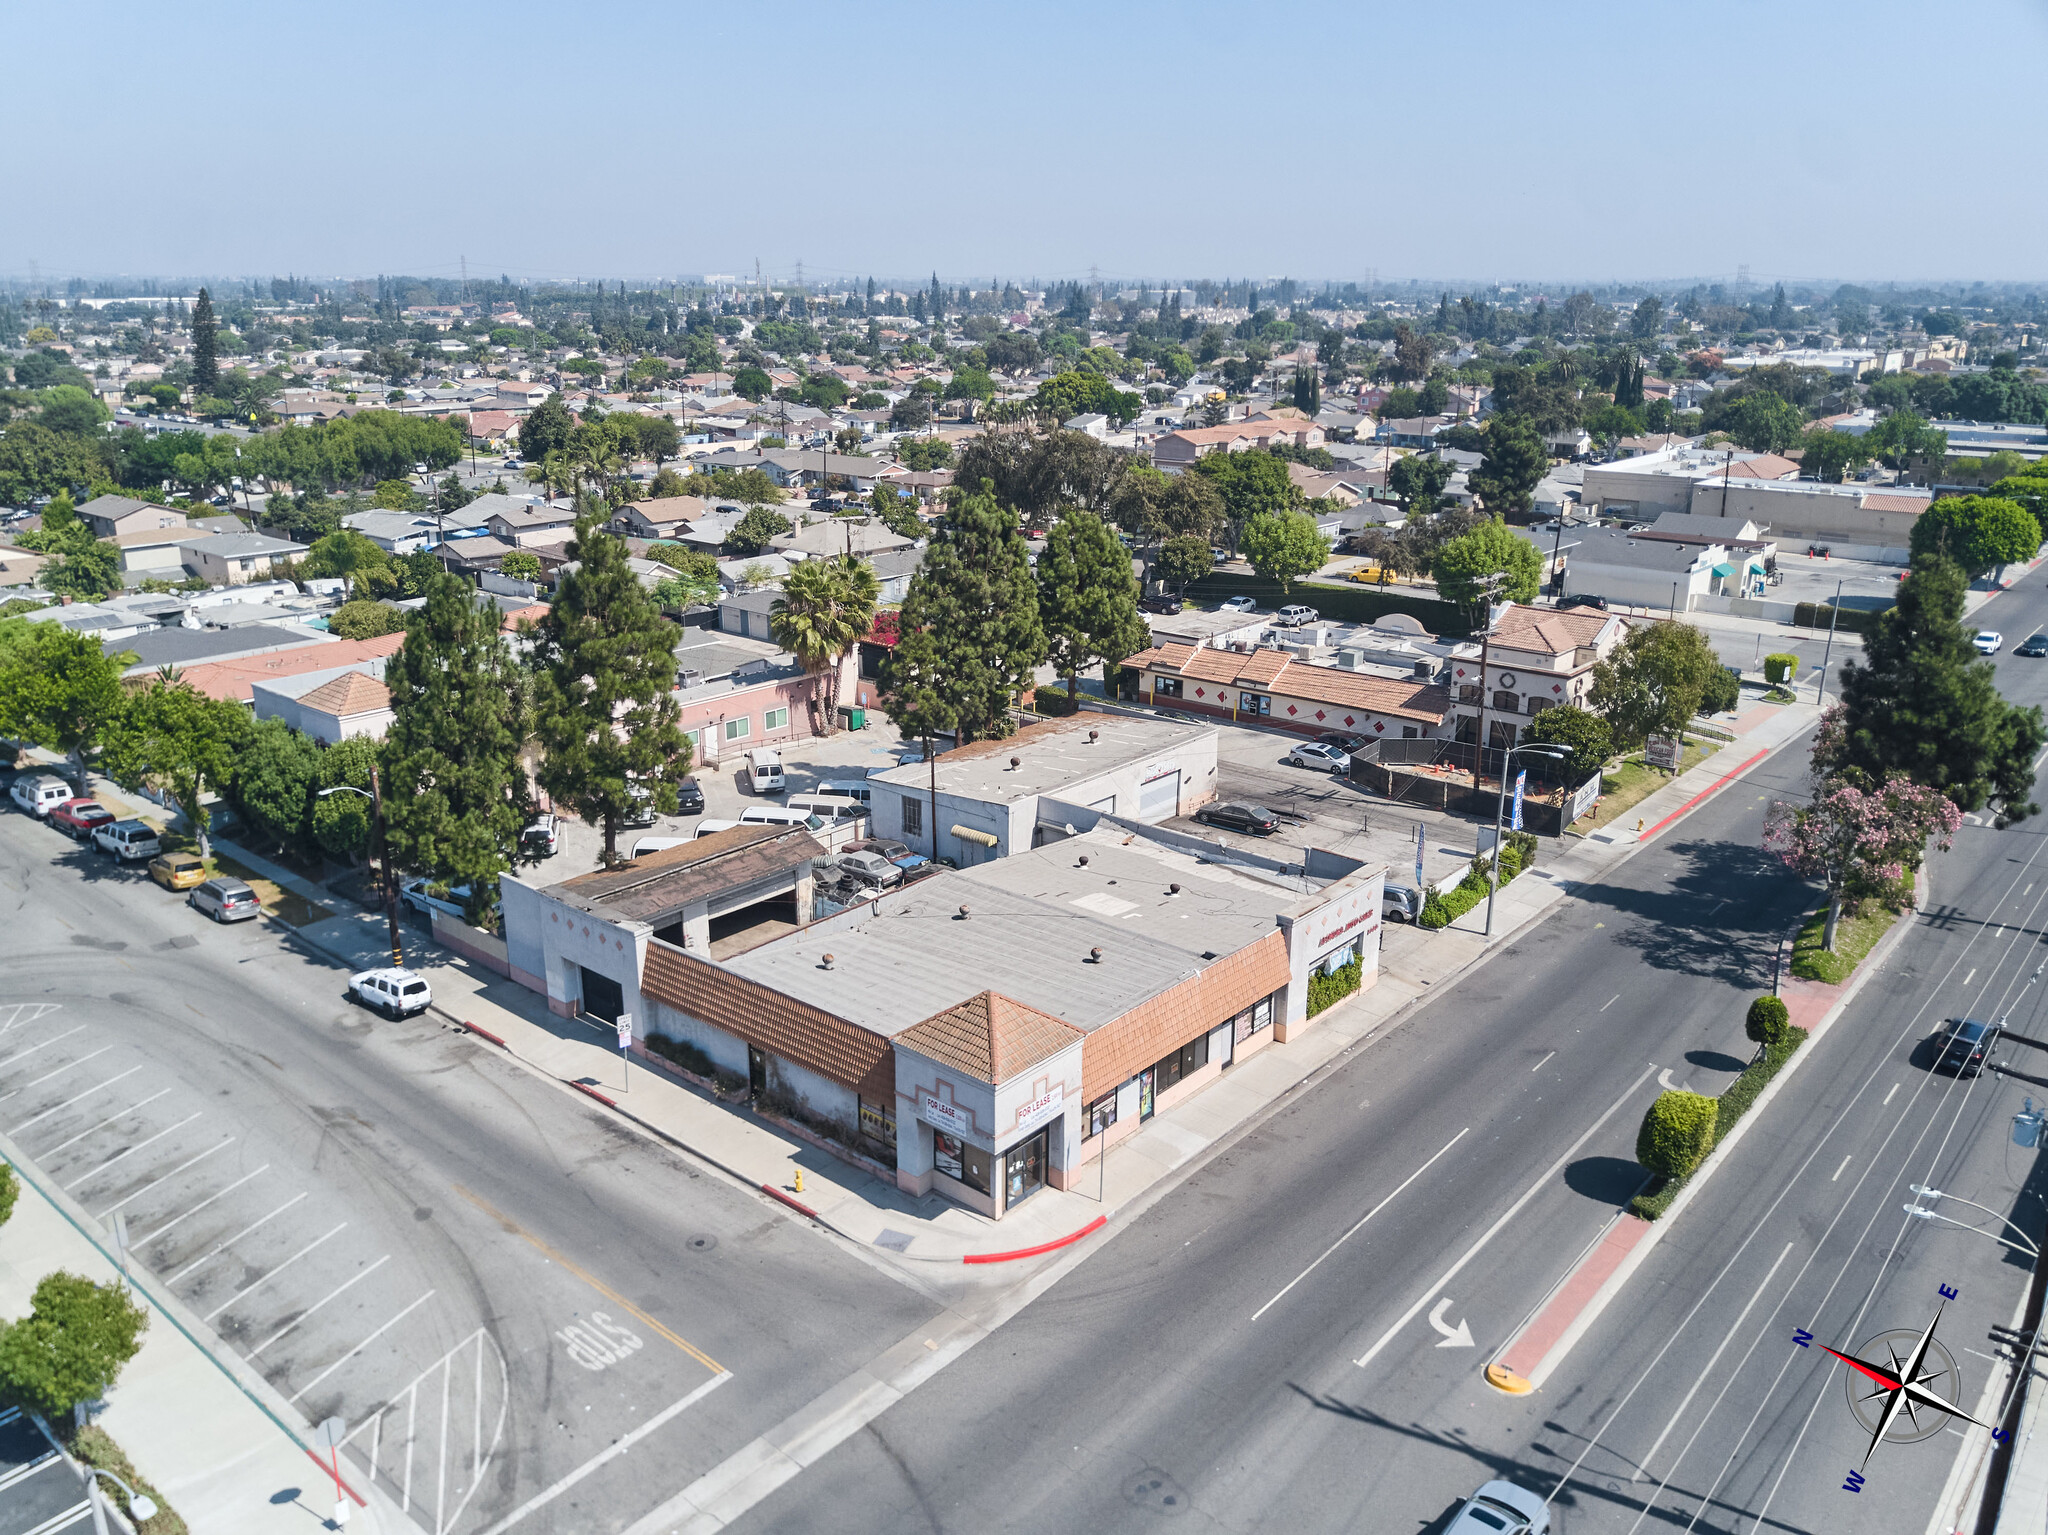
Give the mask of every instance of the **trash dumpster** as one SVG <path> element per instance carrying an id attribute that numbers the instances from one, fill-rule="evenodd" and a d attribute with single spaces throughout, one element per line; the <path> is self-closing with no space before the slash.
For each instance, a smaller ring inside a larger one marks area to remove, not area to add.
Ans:
<path id="1" fill-rule="evenodd" d="M 865 730 L 867 710 L 863 706 L 843 705 L 837 709 L 845 729 L 853 730 Z"/>

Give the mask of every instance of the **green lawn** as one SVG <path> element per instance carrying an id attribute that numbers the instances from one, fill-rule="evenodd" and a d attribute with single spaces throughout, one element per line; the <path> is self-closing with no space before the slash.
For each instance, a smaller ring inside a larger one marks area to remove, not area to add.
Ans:
<path id="1" fill-rule="evenodd" d="M 1676 775 L 1646 765 L 1639 753 L 1606 770 L 1602 796 L 1592 817 L 1575 824 L 1575 829 L 1584 834 L 1601 828 L 1619 819 L 1650 794 L 1669 783 Z M 1704 742 L 1688 737 L 1680 773 L 1706 760 L 1721 749 L 1719 743 Z"/>
<path id="2" fill-rule="evenodd" d="M 1838 985 L 1844 982 L 1898 917 L 1875 901 L 1866 903 L 1861 915 L 1852 917 L 1845 912 L 1838 925 L 1836 949 L 1831 953 L 1822 947 L 1828 903 L 1823 901 L 1800 931 L 1794 945 L 1790 971 L 1796 976 Z"/>

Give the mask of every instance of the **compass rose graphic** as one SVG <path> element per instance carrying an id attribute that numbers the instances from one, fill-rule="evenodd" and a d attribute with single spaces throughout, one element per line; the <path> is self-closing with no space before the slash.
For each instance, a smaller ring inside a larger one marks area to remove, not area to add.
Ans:
<path id="1" fill-rule="evenodd" d="M 1861 1358 L 1821 1345 L 1825 1351 L 1849 1367 L 1846 1383 L 1851 1412 L 1872 1435 L 1862 1465 L 1866 1466 L 1880 1442 L 1916 1443 L 1937 1435 L 1952 1417 L 1991 1430 L 1960 1407 L 1961 1377 L 1954 1357 L 1935 1337 L 1942 1310 L 1919 1334 L 1905 1328 L 1881 1333 L 1860 1345 Z"/>

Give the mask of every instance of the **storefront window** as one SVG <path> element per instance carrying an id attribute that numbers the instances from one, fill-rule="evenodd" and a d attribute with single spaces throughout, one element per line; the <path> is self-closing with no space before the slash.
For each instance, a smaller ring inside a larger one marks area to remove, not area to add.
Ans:
<path id="1" fill-rule="evenodd" d="M 1273 998 L 1269 996 L 1238 1014 L 1233 1020 L 1233 1041 L 1238 1044 L 1246 1042 L 1257 1032 L 1270 1026 L 1273 1016 Z"/>
<path id="2" fill-rule="evenodd" d="M 1084 1139 L 1093 1138 L 1117 1122 L 1118 1113 L 1117 1092 L 1113 1091 L 1088 1107 L 1084 1119 Z"/>
<path id="3" fill-rule="evenodd" d="M 1005 1206 L 1009 1209 L 1044 1186 L 1048 1137 L 1048 1129 L 1041 1129 L 1025 1141 L 1012 1149 L 1005 1155 Z"/>
<path id="4" fill-rule="evenodd" d="M 978 1147 L 943 1132 L 935 1132 L 935 1165 L 938 1171 L 982 1193 L 990 1192 L 990 1154 Z"/>
<path id="5" fill-rule="evenodd" d="M 864 1098 L 859 1100 L 859 1119 L 862 1132 L 870 1138 L 892 1147 L 896 1144 L 896 1127 L 893 1102 L 878 1102 Z"/>
<path id="6" fill-rule="evenodd" d="M 1163 1058 L 1152 1070 L 1153 1088 L 1158 1093 L 1165 1092 L 1208 1063 L 1208 1035 L 1204 1033 L 1177 1051 Z"/>
<path id="7" fill-rule="evenodd" d="M 1183 696 L 1183 683 L 1181 678 L 1175 677 L 1158 676 L 1154 678 L 1153 689 L 1156 697 L 1179 698 Z"/>

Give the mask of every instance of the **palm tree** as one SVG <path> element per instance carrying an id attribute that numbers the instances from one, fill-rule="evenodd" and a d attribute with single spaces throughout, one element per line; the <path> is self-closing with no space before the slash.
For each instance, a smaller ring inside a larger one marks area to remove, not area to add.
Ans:
<path id="1" fill-rule="evenodd" d="M 561 449 L 546 454 L 540 464 L 528 466 L 525 472 L 526 480 L 545 487 L 551 507 L 558 493 L 572 492 L 581 484 L 575 466 Z"/>
<path id="2" fill-rule="evenodd" d="M 797 659 L 814 681 L 810 707 L 814 732 L 830 735 L 836 712 L 836 691 L 846 655 L 872 628 L 880 588 L 878 578 L 866 560 L 849 555 L 827 560 L 806 560 L 791 571 L 770 613 L 771 636 Z"/>

